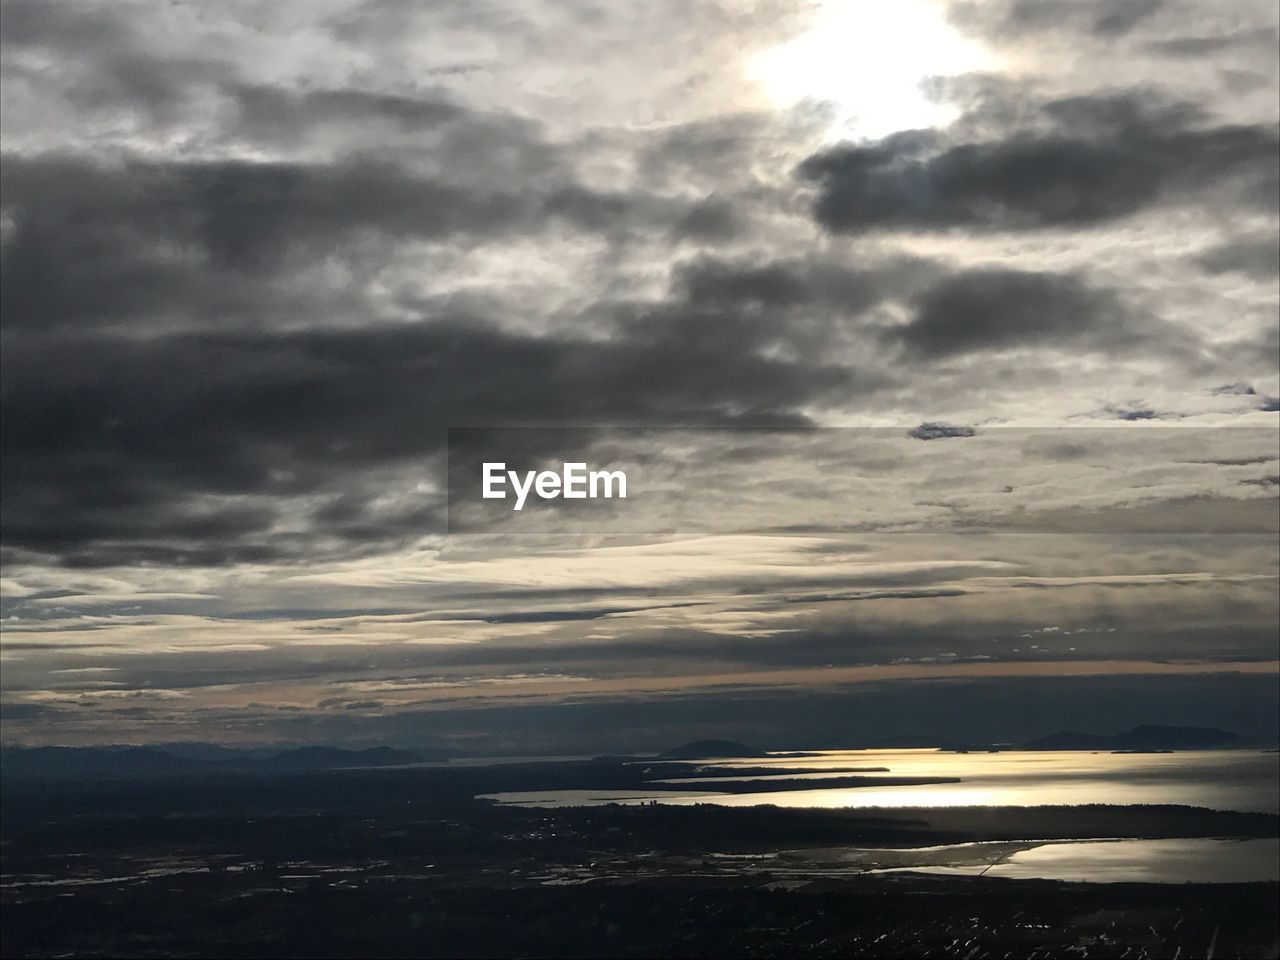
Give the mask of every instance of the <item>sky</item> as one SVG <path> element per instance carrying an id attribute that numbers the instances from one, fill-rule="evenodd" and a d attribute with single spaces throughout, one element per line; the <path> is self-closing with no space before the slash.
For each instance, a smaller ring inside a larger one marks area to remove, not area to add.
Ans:
<path id="1" fill-rule="evenodd" d="M 782 746 L 842 745 L 908 737 L 1030 738 L 1065 727 L 1110 732 L 1144 722 L 1201 724 L 1275 738 L 1278 656 L 1280 89 L 1277 7 L 1263 0 L 1033 0 L 856 2 L 503 0 L 243 2 L 3 0 L 0 102 L 3 458 L 0 702 L 6 744 L 375 742 L 518 754 L 657 749 L 707 734 Z M 538 466 L 573 457 L 629 471 L 628 500 L 494 513 L 466 485 L 476 450 Z"/>

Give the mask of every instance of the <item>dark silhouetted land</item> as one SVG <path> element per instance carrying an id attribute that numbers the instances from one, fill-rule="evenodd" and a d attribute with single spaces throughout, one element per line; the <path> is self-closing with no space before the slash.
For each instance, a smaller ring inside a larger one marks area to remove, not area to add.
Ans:
<path id="1" fill-rule="evenodd" d="M 626 784 L 641 765 L 650 775 L 689 764 L 639 764 L 571 762 L 465 766 L 377 766 L 323 770 L 227 766 L 210 773 L 90 780 L 6 778 L 0 809 L 4 918 L 0 951 L 5 956 L 446 957 L 847 956 L 1020 957 L 1205 955 L 1211 940 L 1218 956 L 1265 956 L 1275 948 L 1277 884 L 1091 884 L 867 872 L 867 863 L 945 862 L 939 845 L 1098 838 L 1273 838 L 1280 830 L 1277 816 L 1166 806 L 835 810 L 659 805 L 528 809 L 477 800 L 477 793 Z"/>

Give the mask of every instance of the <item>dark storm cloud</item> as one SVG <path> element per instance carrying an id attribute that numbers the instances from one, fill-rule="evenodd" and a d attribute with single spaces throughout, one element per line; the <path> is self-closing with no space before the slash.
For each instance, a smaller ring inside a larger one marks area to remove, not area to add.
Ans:
<path id="1" fill-rule="evenodd" d="M 876 142 L 834 147 L 812 156 L 799 166 L 798 175 L 818 187 L 812 213 L 821 225 L 835 233 L 882 229 L 932 229 L 961 227 L 988 230 L 1084 227 L 1127 216 L 1158 204 L 1188 203 L 1209 195 L 1269 211 L 1274 209 L 1277 193 L 1276 153 L 1280 142 L 1275 125 L 1211 125 L 1193 107 L 1169 106 L 1138 94 L 1067 98 L 1041 104 L 1030 124 L 1017 124 L 978 140 L 934 130 L 897 133 Z M 959 123 L 955 130 L 971 130 L 999 114 L 999 105 L 986 102 L 971 108 L 975 124 Z"/>
<path id="2" fill-rule="evenodd" d="M 266 536 L 289 497 L 321 496 L 306 509 L 328 539 L 368 544 L 413 536 L 437 524 L 437 500 L 375 518 L 367 515 L 366 475 L 410 464 L 426 478 L 433 467 L 423 459 L 441 450 L 446 425 L 464 423 L 798 423 L 805 403 L 854 390 L 848 369 L 823 363 L 788 363 L 747 350 L 722 350 L 723 342 L 687 343 L 676 325 L 664 324 L 635 338 L 609 341 L 523 336 L 471 319 L 341 331 L 320 329 L 274 334 L 185 335 L 141 340 L 117 336 L 59 338 L 10 334 L 3 352 L 4 523 L 7 545 L 61 553 L 77 562 L 262 560 L 318 549 L 314 537 L 297 534 Z"/>
<path id="3" fill-rule="evenodd" d="M 481 172 L 478 182 L 460 182 L 454 173 L 432 177 L 387 160 L 359 156 L 327 162 L 157 161 L 90 162 L 78 156 L 5 157 L 2 181 L 6 227 L 2 262 L 4 322 L 8 328 L 91 324 L 145 328 L 202 325 L 279 325 L 306 320 L 344 321 L 350 313 L 369 314 L 362 283 L 332 287 L 324 272 L 339 262 L 356 277 L 371 277 L 407 241 L 450 245 L 456 252 L 504 242 L 557 225 L 611 237 L 667 230 L 678 235 L 724 237 L 737 228 L 732 207 L 722 199 L 691 203 L 643 193 L 601 193 L 573 183 L 570 167 L 500 178 L 482 162 L 459 157 L 455 166 Z M 843 293 L 854 297 L 857 284 L 870 291 L 869 273 L 853 274 Z M 501 146 L 519 153 L 526 143 L 514 136 Z M 840 283 L 835 276 L 814 283 Z"/>
<path id="4" fill-rule="evenodd" d="M 466 248 L 558 222 L 601 233 L 653 222 L 655 206 L 644 195 L 598 194 L 559 176 L 463 184 L 367 157 L 311 162 L 88 160 L 76 155 L 11 156 L 4 165 L 6 230 L 3 254 L 5 526 L 8 549 L 33 550 L 77 567 L 110 563 L 217 564 L 365 552 L 442 528 L 439 496 L 371 512 L 370 501 L 406 481 L 385 471 L 411 469 L 432 477 L 446 425 L 520 423 L 804 423 L 800 410 L 814 401 L 868 392 L 885 382 L 831 362 L 822 323 L 785 323 L 790 311 L 822 310 L 824 316 L 855 316 L 922 268 L 913 262 L 876 271 L 831 263 L 694 260 L 675 272 L 667 298 L 622 309 L 601 305 L 580 336 L 525 336 L 470 317 L 381 326 L 360 280 L 335 290 L 316 282 L 315 271 L 340 260 L 359 275 L 408 239 Z M 457 123 L 451 106 L 323 91 L 303 95 L 238 90 L 265 124 L 380 112 L 410 123 Z M 733 228 L 731 206 L 715 200 L 667 209 L 673 227 L 710 233 Z M 506 145 L 519 155 L 530 143 L 515 123 Z M 765 353 L 788 343 L 787 360 Z"/>
<path id="5" fill-rule="evenodd" d="M 667 297 L 656 304 L 622 305 L 616 310 L 621 331 L 638 342 L 682 342 L 686 351 L 710 357 L 746 353 L 784 354 L 803 364 L 821 365 L 831 362 L 832 348 L 848 326 L 861 323 L 869 311 L 886 301 L 914 297 L 947 273 L 943 267 L 928 260 L 904 256 L 877 259 L 862 266 L 820 256 L 789 259 L 743 258 L 727 259 L 703 255 L 674 265 Z M 861 395 L 893 385 L 895 379 L 885 371 L 848 368 L 848 387 L 852 395 Z"/>
<path id="6" fill-rule="evenodd" d="M 869 395 L 894 385 L 891 378 L 832 358 L 833 336 L 888 298 L 914 306 L 914 319 L 879 336 L 923 364 L 968 353 L 1044 344 L 1090 349 L 1191 350 L 1189 342 L 1126 310 L 1114 295 L 1070 276 L 1001 270 L 946 273 L 938 264 L 903 257 L 857 267 L 817 257 L 782 260 L 693 258 L 674 268 L 667 297 L 652 303 L 598 304 L 583 336 L 521 334 L 472 317 L 444 316 L 413 323 L 137 336 L 135 330 L 108 334 L 52 322 L 57 300 L 78 284 L 33 281 L 20 238 L 5 253 L 17 285 L 5 291 L 5 310 L 16 317 L 3 354 L 5 525 L 8 548 L 35 551 L 76 567 L 126 562 L 212 564 L 359 555 L 443 529 L 443 492 L 395 497 L 393 505 L 373 506 L 389 492 L 440 478 L 445 426 L 805 424 L 805 408 Z M 274 243 L 235 223 L 230 248 L 266 243 L 283 271 L 300 246 L 335 243 L 355 213 L 328 213 L 326 204 L 356 204 L 355 198 L 328 200 L 305 190 L 294 211 L 248 213 L 291 223 Z M 255 263 L 225 265 L 243 284 L 229 284 L 254 312 L 267 313 L 276 301 L 255 284 Z M 53 273 L 65 277 L 88 267 L 108 272 L 110 243 L 92 257 L 65 256 Z M 162 209 L 151 222 L 118 214 L 134 230 L 165 229 L 171 221 Z M 191 237 L 205 237 L 209 226 L 182 213 L 175 217 Z M 384 229 L 420 229 L 390 209 Z M 177 181 L 186 197 L 193 179 L 184 173 Z"/>
<path id="7" fill-rule="evenodd" d="M 927 359 L 981 351 L 992 351 L 1036 345 L 1069 344 L 1077 348 L 1108 350 L 1142 349 L 1166 352 L 1184 345 L 1185 334 L 1134 314 L 1113 291 L 1094 288 L 1078 276 L 1000 269 L 977 269 L 947 277 L 917 298 L 915 316 L 908 324 L 893 329 L 890 335 L 903 343 L 911 353 Z"/>
<path id="8" fill-rule="evenodd" d="M 360 264 L 385 253 L 382 246 L 368 247 L 368 240 L 440 240 L 461 236 L 471 242 L 525 227 L 537 211 L 531 198 L 510 190 L 483 190 L 420 177 L 389 164 L 358 160 L 332 164 L 224 162 L 94 164 L 70 158 L 6 158 L 3 183 L 6 211 L 14 221 L 3 254 L 4 322 L 8 328 L 94 322 L 144 324 L 187 318 L 265 322 L 291 315 L 288 284 L 298 272 L 334 253 Z"/>

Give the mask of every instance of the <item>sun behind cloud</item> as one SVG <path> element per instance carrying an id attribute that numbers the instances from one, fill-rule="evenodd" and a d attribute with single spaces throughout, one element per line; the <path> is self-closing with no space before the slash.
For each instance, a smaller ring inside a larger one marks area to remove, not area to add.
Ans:
<path id="1" fill-rule="evenodd" d="M 957 114 L 953 107 L 929 98 L 924 83 L 929 78 L 991 69 L 994 56 L 979 44 L 957 32 L 947 21 L 943 7 L 928 0 L 904 0 L 882 4 L 831 1 L 818 4 L 805 31 L 752 60 L 747 70 L 776 106 L 786 107 L 806 102 L 821 103 L 833 112 L 828 131 L 830 138 L 876 139 L 896 131 L 945 125 Z"/>

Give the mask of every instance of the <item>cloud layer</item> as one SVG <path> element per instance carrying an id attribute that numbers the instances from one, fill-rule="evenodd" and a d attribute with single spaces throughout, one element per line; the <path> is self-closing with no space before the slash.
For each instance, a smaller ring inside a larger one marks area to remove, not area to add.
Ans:
<path id="1" fill-rule="evenodd" d="M 817 23 L 811 4 L 392 3 L 72 4 L 3 0 L 2 441 L 6 737 L 35 740 L 187 737 L 214 721 L 246 737 L 409 737 L 409 716 L 445 698 L 474 717 L 449 735 L 486 737 L 482 713 L 524 703 L 626 703 L 629 696 L 707 697 L 718 678 L 744 689 L 817 689 L 821 668 L 1026 664 L 1055 677 L 1079 664 L 1193 659 L 1206 670 L 1275 660 L 1275 553 L 1277 345 L 1277 13 L 1268 3 L 938 3 L 936 27 L 977 44 L 984 66 L 967 76 L 919 77 L 919 93 L 951 121 L 869 137 L 857 124 L 873 92 L 853 83 L 831 104 L 829 77 L 806 99 L 781 103 L 759 81 L 759 58 Z M 654 483 L 632 512 L 594 515 L 593 539 L 566 536 L 553 515 L 533 518 L 538 534 L 447 535 L 448 428 L 530 426 L 525 453 L 554 458 L 567 443 L 630 464 Z M 1150 431 L 1127 452 L 1076 427 Z M 1018 536 L 960 536 L 954 520 L 1021 526 Z M 995 455 L 986 442 L 1006 427 L 1039 430 Z M 1189 426 L 1224 432 L 1221 442 L 1160 438 Z"/>

